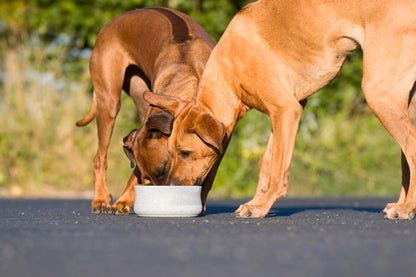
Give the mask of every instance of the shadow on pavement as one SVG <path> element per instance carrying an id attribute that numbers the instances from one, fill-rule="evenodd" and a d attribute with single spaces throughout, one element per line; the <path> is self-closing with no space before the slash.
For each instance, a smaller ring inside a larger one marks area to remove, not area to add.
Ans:
<path id="1" fill-rule="evenodd" d="M 207 207 L 205 214 L 206 215 L 218 214 L 229 213 L 229 214 L 234 213 L 234 211 L 238 208 L 238 204 L 237 206 L 233 205 L 214 204 L 209 204 L 208 202 Z"/>
<path id="2" fill-rule="evenodd" d="M 349 210 L 362 212 L 377 213 L 381 213 L 381 212 L 383 208 L 368 207 L 364 207 L 342 206 L 326 206 L 322 207 L 312 206 L 301 206 L 297 207 L 289 207 L 291 208 L 284 207 L 278 208 L 280 207 L 272 208 L 267 216 L 268 217 L 285 217 L 293 215 L 299 213 L 307 211 L 315 211 L 319 210 L 323 211 L 328 210 Z"/>
<path id="3" fill-rule="evenodd" d="M 371 199 L 361 198 L 359 199 L 349 199 L 348 203 L 343 202 L 342 204 L 337 203 L 337 199 L 323 199 L 321 201 L 314 199 L 312 203 L 303 203 L 303 199 L 297 199 L 283 200 L 275 204 L 270 211 L 267 217 L 285 217 L 307 211 L 330 210 L 339 210 L 375 213 L 381 213 L 381 212 L 390 199 Z M 227 213 L 231 214 L 242 204 L 248 202 L 244 200 L 222 201 L 214 200 L 207 203 L 206 215 L 220 214 Z M 310 202 L 307 199 L 305 202 Z"/>

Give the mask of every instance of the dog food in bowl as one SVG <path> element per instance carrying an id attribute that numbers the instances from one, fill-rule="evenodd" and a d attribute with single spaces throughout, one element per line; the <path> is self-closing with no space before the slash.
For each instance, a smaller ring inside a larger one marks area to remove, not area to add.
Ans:
<path id="1" fill-rule="evenodd" d="M 202 211 L 201 194 L 201 186 L 135 186 L 135 194 L 136 192 L 134 207 L 134 211 L 138 216 L 145 217 L 195 217 L 200 215 Z"/>

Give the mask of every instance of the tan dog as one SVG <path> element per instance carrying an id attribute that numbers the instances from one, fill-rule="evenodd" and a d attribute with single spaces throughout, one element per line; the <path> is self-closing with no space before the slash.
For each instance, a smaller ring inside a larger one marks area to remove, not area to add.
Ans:
<path id="1" fill-rule="evenodd" d="M 143 97 L 152 104 L 172 111 L 179 124 L 175 123 L 169 144 L 169 152 L 174 155 L 168 180 L 172 184 L 190 185 L 205 177 L 210 168 L 222 153 L 232 131 L 240 118 L 252 107 L 271 116 L 273 130 L 262 164 L 260 178 L 256 194 L 253 199 L 239 208 L 235 214 L 240 217 L 265 217 L 276 200 L 287 194 L 290 167 L 299 122 L 303 109 L 301 102 L 326 85 L 337 76 L 348 54 L 360 46 L 364 52 L 362 89 L 369 106 L 400 146 L 404 155 L 403 163 L 404 173 L 401 194 L 397 203 L 388 204 L 384 211 L 386 218 L 414 218 L 416 206 L 416 132 L 409 114 L 409 104 L 414 92 L 416 76 L 416 16 L 416 2 L 411 0 L 396 1 L 376 0 L 367 1 L 349 0 L 342 1 L 336 0 L 260 0 L 242 9 L 233 19 L 209 59 L 199 86 L 196 99 L 183 109 L 177 109 L 161 96 L 148 93 Z M 412 102 L 410 109 L 414 109 Z"/>
<path id="2" fill-rule="evenodd" d="M 174 96 L 186 101 L 191 100 L 195 93 L 206 62 L 214 46 L 214 42 L 198 23 L 188 16 L 178 11 L 162 8 L 150 8 L 128 12 L 114 18 L 99 32 L 90 62 L 90 72 L 94 89 L 92 106 L 85 118 L 77 122 L 78 126 L 87 125 L 96 115 L 98 132 L 98 147 L 94 162 L 94 196 L 91 209 L 95 213 L 106 213 L 110 211 L 110 201 L 111 197 L 106 185 L 107 152 L 116 116 L 120 108 L 120 98 L 122 89 L 128 93 L 136 105 L 143 127 L 133 132 L 125 140 L 125 151 L 131 159 L 132 154 L 130 148 L 132 143 L 141 144 L 136 154 L 144 157 L 147 163 L 139 162 L 128 182 L 126 189 L 112 207 L 112 212 L 116 214 L 128 214 L 134 203 L 134 184 L 152 182 L 156 184 L 165 183 L 165 177 L 170 165 L 167 150 L 167 139 L 172 127 L 173 117 L 171 113 L 149 106 L 143 99 L 143 92 L 151 90 L 157 94 Z"/>

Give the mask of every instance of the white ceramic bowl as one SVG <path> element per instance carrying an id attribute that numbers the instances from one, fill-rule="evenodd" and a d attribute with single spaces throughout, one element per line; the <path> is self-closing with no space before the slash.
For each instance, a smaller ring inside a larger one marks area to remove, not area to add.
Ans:
<path id="1" fill-rule="evenodd" d="M 200 215 L 202 211 L 201 196 L 201 186 L 135 186 L 135 192 L 136 194 L 134 206 L 134 211 L 138 216 L 147 217 L 194 217 Z"/>

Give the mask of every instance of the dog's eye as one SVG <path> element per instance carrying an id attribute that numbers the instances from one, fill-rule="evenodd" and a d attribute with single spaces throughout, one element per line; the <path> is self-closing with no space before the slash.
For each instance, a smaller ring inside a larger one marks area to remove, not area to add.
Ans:
<path id="1" fill-rule="evenodd" d="M 191 151 L 187 151 L 183 150 L 179 152 L 181 153 L 180 154 L 183 159 L 185 159 L 189 157 L 191 153 Z"/>

